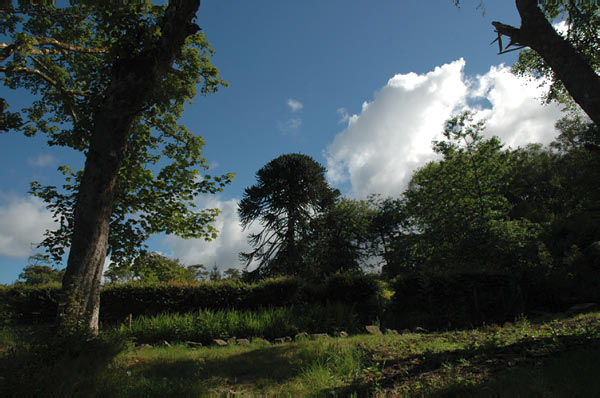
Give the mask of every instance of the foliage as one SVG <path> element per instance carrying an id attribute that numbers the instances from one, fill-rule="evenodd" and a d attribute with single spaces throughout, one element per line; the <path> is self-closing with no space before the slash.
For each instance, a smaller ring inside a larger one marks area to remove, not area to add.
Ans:
<path id="1" fill-rule="evenodd" d="M 208 279 L 211 281 L 215 281 L 223 279 L 221 273 L 216 264 L 215 264 L 208 274 Z"/>
<path id="2" fill-rule="evenodd" d="M 135 54 L 141 54 L 161 37 L 160 22 L 166 8 L 149 2 L 127 2 L 119 5 L 97 2 L 74 2 L 58 7 L 52 4 L 36 5 L 12 9 L 2 13 L 0 28 L 8 40 L 0 58 L 3 85 L 13 89 L 26 89 L 39 97 L 19 113 L 28 122 L 12 126 L 29 137 L 37 133 L 47 134 L 49 146 L 65 146 L 81 152 L 88 151 L 99 106 L 107 94 L 121 61 Z M 213 51 L 202 32 L 190 35 L 176 58 L 174 67 L 162 76 L 147 103 L 133 118 L 129 133 L 127 154 L 118 176 L 116 197 L 110 222 L 109 252 L 113 261 L 120 263 L 130 261 L 145 250 L 144 241 L 153 233 L 163 232 L 188 237 L 214 238 L 216 230 L 209 225 L 218 213 L 216 209 L 195 210 L 194 198 L 200 194 L 217 192 L 232 179 L 232 174 L 213 177 L 200 171 L 209 169 L 201 151 L 204 140 L 176 121 L 182 115 L 184 104 L 196 96 L 196 86 L 200 85 L 200 94 L 212 93 L 225 83 L 218 75 L 218 71 L 210 62 Z M 59 225 L 57 230 L 47 232 L 42 244 L 58 263 L 69 246 L 73 230 L 73 211 L 83 173 L 63 164 L 59 169 L 66 179 L 62 187 L 48 186 L 33 181 L 30 192 L 45 201 Z"/>
<path id="3" fill-rule="evenodd" d="M 242 226 L 246 228 L 257 220 L 263 229 L 258 233 L 251 234 L 249 240 L 254 249 L 248 253 L 241 253 L 239 257 L 245 261 L 247 267 L 255 261 L 258 265 L 253 273 L 260 276 L 277 275 L 292 275 L 304 272 L 303 255 L 305 253 L 304 242 L 310 231 L 310 221 L 334 204 L 339 192 L 329 187 L 325 179 L 325 169 L 309 156 L 300 154 L 286 154 L 278 157 L 267 164 L 256 173 L 257 183 L 246 189 L 239 205 L 238 212 Z"/>
<path id="4" fill-rule="evenodd" d="M 370 196 L 367 201 L 370 209 L 369 235 L 370 237 L 370 254 L 383 260 L 382 274 L 390 278 L 399 273 L 404 269 L 413 267 L 415 265 L 412 261 L 408 248 L 412 246 L 408 241 L 412 239 L 411 228 L 406 210 L 405 201 L 401 198 L 394 198 L 390 197 L 384 198 L 376 194 Z"/>
<path id="5" fill-rule="evenodd" d="M 223 271 L 223 278 L 226 279 L 230 279 L 236 281 L 240 280 L 242 277 L 242 275 L 239 269 L 235 268 L 229 268 Z"/>
<path id="6" fill-rule="evenodd" d="M 417 267 L 463 270 L 523 268 L 536 262 L 538 257 L 536 239 L 539 229 L 536 225 L 526 220 L 508 220 L 511 205 L 505 195 L 505 188 L 511 177 L 511 152 L 503 149 L 498 138 L 483 139 L 484 122 L 474 122 L 472 113 L 464 113 L 447 121 L 444 134 L 447 140 L 434 143 L 434 151 L 443 156 L 442 160 L 429 163 L 414 174 L 405 195 L 405 210 L 414 233 L 413 238 L 405 241 L 412 245 L 409 249 Z"/>
<path id="7" fill-rule="evenodd" d="M 111 263 L 104 275 L 111 283 L 120 282 L 138 281 L 151 283 L 177 281 L 183 282 L 204 279 L 208 273 L 201 264 L 188 266 L 181 264 L 178 259 L 170 259 L 156 252 L 150 253 L 143 253 L 136 258 L 132 264 L 121 264 Z"/>
<path id="8" fill-rule="evenodd" d="M 543 226 L 543 231 L 540 236 L 540 242 L 544 247 L 555 274 L 559 273 L 566 283 L 576 275 L 581 281 L 594 279 L 593 244 L 600 239 L 600 229 L 598 228 L 600 191 L 596 182 L 599 178 L 600 158 L 598 151 L 589 149 L 589 145 L 596 145 L 598 136 L 593 133 L 598 128 L 578 118 L 565 118 L 556 124 L 561 134 L 549 148 L 532 146 L 514 151 L 515 160 L 511 173 L 513 177 L 507 187 L 507 197 L 512 205 L 510 216 L 515 219 L 527 219 Z M 575 251 L 581 251 L 581 256 L 574 256 Z"/>
<path id="9" fill-rule="evenodd" d="M 361 201 L 341 198 L 331 207 L 311 221 L 310 227 L 311 231 L 307 238 L 306 266 L 307 270 L 304 274 L 310 278 L 318 279 L 326 275 L 337 273 L 360 273 L 363 265 L 369 259 L 371 238 L 370 233 L 370 226 L 372 210 L 365 201 Z"/>
<path id="10" fill-rule="evenodd" d="M 36 254 L 29 257 L 29 264 L 23 268 L 23 272 L 19 274 L 19 280 L 28 285 L 33 285 L 46 284 L 56 282 L 61 282 L 65 271 L 52 268 L 48 255 Z"/>

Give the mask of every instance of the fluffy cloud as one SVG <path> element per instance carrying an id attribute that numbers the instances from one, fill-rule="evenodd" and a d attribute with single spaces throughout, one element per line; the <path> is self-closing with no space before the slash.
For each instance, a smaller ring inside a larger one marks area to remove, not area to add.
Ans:
<path id="1" fill-rule="evenodd" d="M 50 212 L 46 209 L 44 204 L 40 199 L 33 197 L 19 197 L 12 195 L 0 195 L 0 255 L 18 258 L 23 258 L 32 255 L 36 250 L 36 245 L 43 240 L 43 234 L 47 229 L 51 229 L 56 227 Z"/>
<path id="2" fill-rule="evenodd" d="M 352 188 L 351 196 L 364 197 L 371 193 L 380 193 L 384 195 L 396 195 L 404 191 L 414 170 L 435 158 L 430 144 L 441 137 L 444 122 L 454 114 L 468 108 L 468 102 L 480 102 L 485 98 L 492 108 L 482 109 L 480 115 L 488 120 L 487 135 L 498 135 L 504 142 L 513 147 L 531 142 L 549 143 L 556 134 L 553 125 L 560 116 L 560 109 L 557 105 L 543 106 L 539 99 L 543 92 L 538 82 L 528 82 L 516 77 L 504 66 L 493 67 L 485 75 L 467 79 L 463 73 L 466 62 L 462 59 L 443 65 L 426 74 L 399 74 L 391 78 L 385 86 L 375 93 L 373 101 L 363 103 L 361 112 L 347 117 L 347 127 L 337 135 L 326 151 L 329 179 L 333 184 L 349 181 Z M 345 113 L 338 111 L 343 117 Z"/>
<path id="3" fill-rule="evenodd" d="M 209 269 L 216 265 L 221 271 L 230 268 L 243 268 L 237 256 L 240 252 L 249 251 L 250 247 L 247 242 L 247 234 L 258 231 L 259 226 L 254 224 L 246 231 L 242 230 L 237 213 L 238 201 L 234 199 L 227 201 L 222 201 L 217 198 L 202 199 L 201 207 L 208 208 L 219 208 L 221 213 L 213 225 L 220 231 L 218 238 L 210 242 L 199 239 L 184 239 L 173 236 L 166 236 L 164 243 L 170 248 L 172 257 L 179 258 L 185 265 L 203 264 Z"/>
<path id="4" fill-rule="evenodd" d="M 287 100 L 287 104 L 291 111 L 294 112 L 300 111 L 303 107 L 303 104 L 299 101 L 295 99 L 291 98 L 290 98 Z"/>
<path id="5" fill-rule="evenodd" d="M 556 137 L 557 133 L 554 126 L 556 122 L 561 116 L 561 106 L 555 103 L 543 105 L 541 98 L 548 88 L 542 86 L 536 81 L 528 81 L 513 75 L 506 66 L 490 67 L 489 72 L 482 76 L 477 76 L 470 93 L 471 97 L 484 97 L 492 104 L 491 108 L 480 110 L 479 116 L 487 120 L 485 132 L 487 136 L 497 136 L 501 138 L 502 142 L 513 148 L 531 143 L 537 143 L 548 144 Z"/>

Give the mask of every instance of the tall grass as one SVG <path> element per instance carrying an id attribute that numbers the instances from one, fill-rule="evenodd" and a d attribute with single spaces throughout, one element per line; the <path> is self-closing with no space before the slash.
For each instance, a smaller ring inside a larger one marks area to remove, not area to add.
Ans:
<path id="1" fill-rule="evenodd" d="M 330 333 L 342 330 L 351 332 L 359 330 L 358 318 L 352 307 L 339 303 L 333 303 L 323 306 L 299 307 L 286 307 L 270 308 L 252 311 L 228 310 L 205 310 L 194 313 L 182 314 L 163 314 L 151 317 L 142 316 L 134 319 L 130 325 L 127 323 L 119 326 L 118 331 L 124 335 L 135 339 L 138 344 L 145 343 L 154 343 L 164 340 L 171 342 L 186 341 L 192 341 L 206 344 L 210 343 L 215 339 L 224 339 L 230 337 L 244 338 L 261 337 L 269 339 L 286 336 L 293 336 L 300 332 L 317 333 Z"/>

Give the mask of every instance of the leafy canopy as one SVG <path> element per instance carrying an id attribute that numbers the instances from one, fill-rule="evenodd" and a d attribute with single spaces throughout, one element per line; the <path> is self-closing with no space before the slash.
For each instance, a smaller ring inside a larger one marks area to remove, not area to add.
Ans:
<path id="1" fill-rule="evenodd" d="M 104 276 L 111 282 L 128 282 L 132 281 L 149 282 L 195 281 L 206 278 L 208 273 L 202 264 L 187 266 L 181 264 L 178 259 L 170 259 L 156 252 L 144 253 L 136 258 L 131 265 L 127 267 L 119 266 L 115 263 L 111 264 Z"/>
<path id="2" fill-rule="evenodd" d="M 167 6 L 144 2 L 71 2 L 63 7 L 24 3 L 0 13 L 0 33 L 9 39 L 0 47 L 0 75 L 3 85 L 12 89 L 25 89 L 35 95 L 35 101 L 15 114 L 3 112 L 1 123 L 28 136 L 44 133 L 50 146 L 61 146 L 87 153 L 93 128 L 94 116 L 114 74 L 127 69 L 114 67 L 124 59 L 132 59 L 131 54 L 140 53 L 160 37 L 159 22 Z M 226 84 L 210 61 L 213 51 L 202 32 L 190 36 L 177 56 L 173 67 L 160 80 L 147 102 L 133 119 L 125 163 L 119 172 L 117 184 L 118 191 L 110 224 L 109 253 L 116 263 L 129 263 L 145 249 L 144 242 L 151 234 L 163 232 L 189 238 L 214 238 L 217 232 L 210 224 L 218 213 L 217 209 L 196 210 L 194 200 L 200 194 L 217 192 L 230 182 L 234 175 L 213 176 L 206 174 L 208 165 L 201 151 L 204 144 L 202 138 L 177 122 L 187 104 L 198 94 L 212 93 Z M 31 183 L 31 193 L 45 201 L 59 225 L 57 230 L 47 232 L 41 246 L 47 249 L 55 261 L 60 261 L 69 245 L 73 229 L 73 211 L 82 172 L 67 164 L 58 168 L 66 180 L 62 186 L 45 186 L 37 182 Z M 3 109 L 9 105 L 3 100 Z"/>
<path id="3" fill-rule="evenodd" d="M 27 285 L 35 285 L 53 283 L 61 283 L 65 271 L 52 268 L 49 256 L 37 253 L 29 257 L 28 265 L 24 267 L 23 271 L 19 275 L 17 283 L 23 283 Z"/>
<path id="4" fill-rule="evenodd" d="M 412 243 L 411 250 L 417 264 L 425 265 L 429 268 L 476 270 L 484 268 L 516 267 L 529 260 L 517 248 L 528 246 L 538 233 L 536 227 L 525 220 L 509 220 L 511 205 L 506 196 L 506 186 L 510 180 L 512 156 L 510 151 L 504 149 L 497 137 L 486 139 L 482 137 L 483 122 L 475 122 L 473 114 L 466 112 L 447 121 L 444 133 L 445 140 L 434 143 L 434 150 L 443 156 L 442 160 L 429 163 L 414 174 L 406 192 L 406 211 L 417 237 Z"/>

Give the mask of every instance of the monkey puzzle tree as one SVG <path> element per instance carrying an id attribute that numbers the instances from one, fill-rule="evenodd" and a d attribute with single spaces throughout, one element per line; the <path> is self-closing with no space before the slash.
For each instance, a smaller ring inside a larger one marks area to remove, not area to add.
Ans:
<path id="1" fill-rule="evenodd" d="M 254 272 L 259 275 L 297 274 L 303 271 L 303 239 L 308 236 L 311 220 L 335 203 L 335 199 L 339 196 L 339 191 L 331 188 L 325 180 L 325 168 L 308 156 L 301 154 L 285 154 L 271 161 L 257 172 L 257 183 L 246 189 L 238 208 L 241 224 L 245 229 L 257 219 L 263 228 L 259 233 L 251 234 L 249 240 L 254 250 L 248 253 L 241 253 L 240 258 L 244 260 L 247 266 L 256 261 L 258 266 Z"/>
<path id="2" fill-rule="evenodd" d="M 69 254 L 59 310 L 59 322 L 63 328 L 78 324 L 97 331 L 98 325 L 100 283 L 105 259 L 109 250 L 116 257 L 133 257 L 140 243 L 152 232 L 174 233 L 184 237 L 212 237 L 216 231 L 208 225 L 216 215 L 216 210 L 193 211 L 193 198 L 202 193 L 214 193 L 229 181 L 231 176 L 212 178 L 198 171 L 208 167 L 201 153 L 202 140 L 177 122 L 182 113 L 184 104 L 196 96 L 196 86 L 201 83 L 201 94 L 214 92 L 223 82 L 210 62 L 211 48 L 193 21 L 199 6 L 199 0 L 173 0 L 162 6 L 148 2 L 123 2 L 73 1 L 63 7 L 23 1 L 15 7 L 9 1 L 0 14 L 0 33 L 9 40 L 0 44 L 0 70 L 3 84 L 10 88 L 25 88 L 37 97 L 30 106 L 22 110 L 23 118 L 10 114 L 2 122 L 29 135 L 46 132 L 49 145 L 66 146 L 85 153 L 85 165 L 83 171 L 73 172 L 66 165 L 61 168 L 68 183 L 61 189 L 33 184 L 32 192 L 47 201 L 60 225 L 58 230 L 47 234 L 44 244 L 56 258 L 69 246 Z M 162 155 L 170 160 L 159 170 L 157 164 Z"/>

